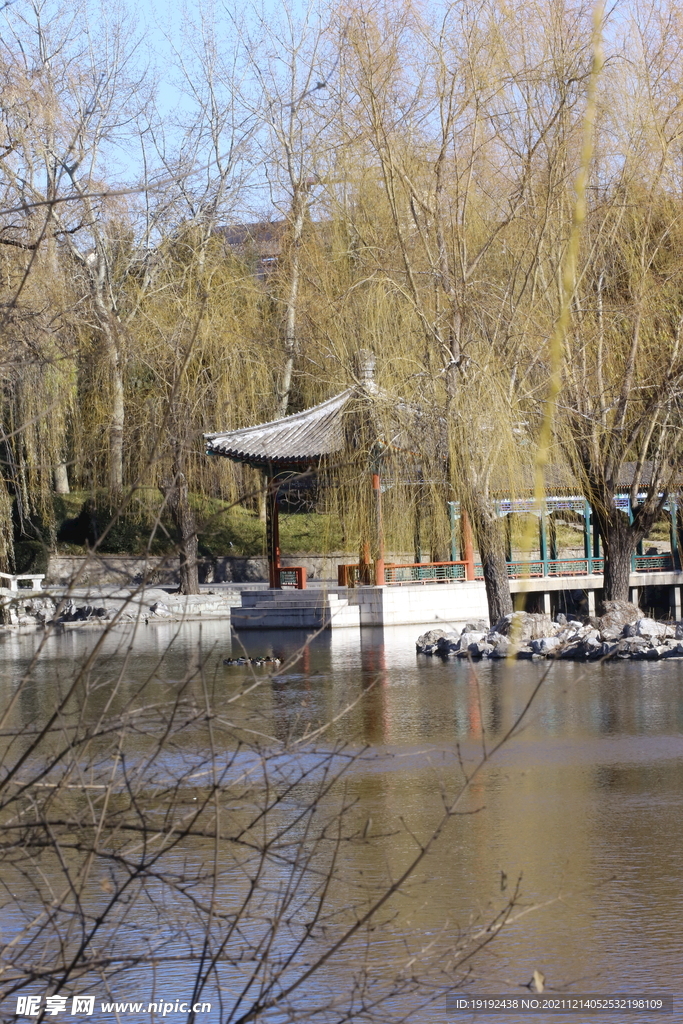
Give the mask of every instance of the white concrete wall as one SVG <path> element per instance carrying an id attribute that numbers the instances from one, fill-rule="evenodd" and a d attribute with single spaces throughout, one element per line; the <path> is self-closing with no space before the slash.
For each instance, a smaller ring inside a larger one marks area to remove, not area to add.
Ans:
<path id="1" fill-rule="evenodd" d="M 418 584 L 399 586 L 357 588 L 348 591 L 349 605 L 359 605 L 361 626 L 379 625 L 430 624 L 447 626 L 473 619 L 489 619 L 484 581 L 473 581 L 454 584 Z"/>

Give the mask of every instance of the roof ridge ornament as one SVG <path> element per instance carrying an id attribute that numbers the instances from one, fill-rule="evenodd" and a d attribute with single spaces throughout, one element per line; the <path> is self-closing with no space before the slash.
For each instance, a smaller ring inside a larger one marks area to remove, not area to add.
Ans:
<path id="1" fill-rule="evenodd" d="M 376 365 L 376 356 L 369 350 L 364 348 L 358 350 L 354 360 L 357 378 L 359 383 L 365 392 L 375 396 L 378 392 L 378 387 L 375 381 L 374 376 Z"/>

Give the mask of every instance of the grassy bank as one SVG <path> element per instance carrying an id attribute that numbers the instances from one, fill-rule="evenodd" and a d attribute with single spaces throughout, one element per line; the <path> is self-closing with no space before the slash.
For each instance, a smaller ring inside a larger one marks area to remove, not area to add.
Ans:
<path id="1" fill-rule="evenodd" d="M 140 555 L 147 553 L 158 555 L 173 553 L 176 546 L 176 531 L 169 515 L 163 508 L 159 492 L 151 488 L 139 491 L 122 515 L 117 516 L 101 496 L 81 491 L 54 497 L 54 526 L 52 530 L 41 521 L 34 518 L 23 526 L 15 524 L 16 571 L 42 571 L 49 551 L 67 554 L 83 554 L 97 539 L 102 553 Z M 192 494 L 190 499 L 196 516 L 200 555 L 207 557 L 226 555 L 256 556 L 265 554 L 265 525 L 256 514 L 244 508 L 198 494 Z M 312 513 L 280 514 L 281 547 L 284 553 L 293 554 L 313 553 L 345 549 L 339 521 L 330 515 Z"/>
<path id="2" fill-rule="evenodd" d="M 149 488 L 138 491 L 123 513 L 118 516 L 107 504 L 104 495 L 79 492 L 53 497 L 54 523 L 52 528 L 36 518 L 24 523 L 23 533 L 15 512 L 15 547 L 17 571 L 44 571 L 48 553 L 84 554 L 89 546 L 99 540 L 99 550 L 106 554 L 151 555 L 172 554 L 176 548 L 176 530 L 157 490 Z M 228 555 L 252 557 L 265 554 L 265 525 L 255 513 L 243 507 L 195 493 L 189 497 L 197 520 L 200 556 L 209 558 Z M 294 555 L 348 550 L 338 518 L 322 513 L 280 513 L 280 538 L 283 553 Z M 526 516 L 514 516 L 512 524 L 513 558 L 537 558 L 538 522 L 534 516 L 529 523 Z M 583 553 L 583 525 L 578 516 L 576 522 L 560 521 L 557 525 L 557 539 L 560 557 L 578 557 Z M 644 543 L 645 548 L 654 543 L 660 552 L 670 551 L 668 520 L 663 516 Z M 524 549 L 531 540 L 531 551 Z"/>

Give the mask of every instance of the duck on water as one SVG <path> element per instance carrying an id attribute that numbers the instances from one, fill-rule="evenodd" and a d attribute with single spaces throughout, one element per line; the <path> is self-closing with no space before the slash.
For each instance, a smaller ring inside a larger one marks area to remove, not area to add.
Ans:
<path id="1" fill-rule="evenodd" d="M 261 666 L 269 665 L 278 666 L 282 663 L 280 658 L 268 656 L 251 658 L 247 657 L 229 658 L 223 659 L 223 664 L 230 667 L 250 665 Z"/>

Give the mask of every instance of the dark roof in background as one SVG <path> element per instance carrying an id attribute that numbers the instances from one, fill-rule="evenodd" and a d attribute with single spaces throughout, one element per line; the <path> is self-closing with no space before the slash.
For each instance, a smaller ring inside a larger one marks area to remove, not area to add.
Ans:
<path id="1" fill-rule="evenodd" d="M 216 228 L 215 233 L 223 237 L 225 244 L 235 251 L 237 255 L 255 254 L 261 259 L 275 259 L 281 254 L 283 238 L 287 230 L 287 222 L 283 220 L 270 222 L 259 222 L 222 226 Z"/>
<path id="2" fill-rule="evenodd" d="M 515 467 L 513 484 L 501 473 L 495 474 L 492 480 L 491 491 L 496 498 L 521 497 L 534 494 L 534 471 L 532 466 Z M 547 495 L 582 494 L 581 484 L 572 473 L 569 465 L 560 454 L 559 458 L 548 466 L 544 475 L 544 488 Z M 637 464 L 633 461 L 623 463 L 620 470 L 617 487 L 619 493 L 625 494 L 630 490 Z M 647 461 L 643 464 L 638 485 L 639 493 L 648 489 L 652 478 L 652 461 Z M 675 487 L 679 490 L 682 480 L 677 476 Z"/>

